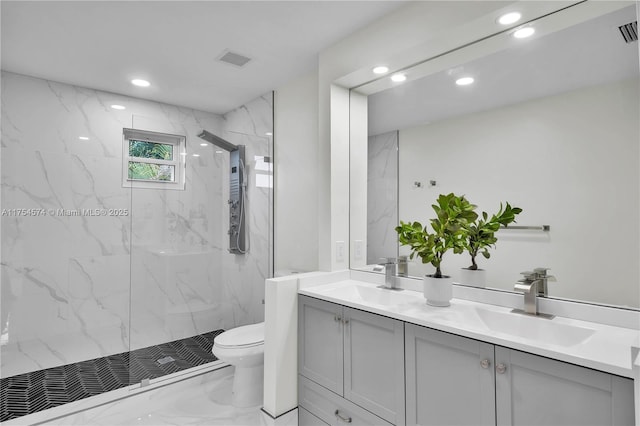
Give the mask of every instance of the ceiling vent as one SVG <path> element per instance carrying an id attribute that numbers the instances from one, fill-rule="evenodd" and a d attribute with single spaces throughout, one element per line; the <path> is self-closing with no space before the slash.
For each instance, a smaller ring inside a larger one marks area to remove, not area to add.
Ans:
<path id="1" fill-rule="evenodd" d="M 225 50 L 217 59 L 222 62 L 228 63 L 237 67 L 241 67 L 248 63 L 252 59 L 246 56 L 227 50 Z"/>
<path id="2" fill-rule="evenodd" d="M 638 40 L 637 21 L 618 27 L 620 32 L 626 43 L 630 43 Z"/>

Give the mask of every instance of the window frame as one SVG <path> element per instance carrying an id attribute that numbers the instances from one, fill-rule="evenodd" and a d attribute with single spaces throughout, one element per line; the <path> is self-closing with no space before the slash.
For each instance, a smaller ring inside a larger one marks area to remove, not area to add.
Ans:
<path id="1" fill-rule="evenodd" d="M 123 149 L 122 186 L 130 188 L 164 189 L 181 190 L 185 190 L 186 150 L 186 137 L 182 135 L 178 135 L 128 128 L 123 128 Z M 129 177 L 129 162 L 174 166 L 174 181 L 160 180 L 134 179 Z M 169 145 L 172 146 L 172 160 L 155 159 L 151 158 L 130 156 L 129 153 L 131 140 Z"/>

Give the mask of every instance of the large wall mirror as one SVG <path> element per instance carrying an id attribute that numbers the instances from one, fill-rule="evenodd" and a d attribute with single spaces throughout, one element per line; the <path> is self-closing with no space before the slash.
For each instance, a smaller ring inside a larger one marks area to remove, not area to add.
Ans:
<path id="1" fill-rule="evenodd" d="M 487 271 L 487 288 L 511 291 L 521 272 L 547 266 L 558 281 L 549 284 L 549 296 L 634 309 L 640 308 L 639 274 L 640 244 L 640 180 L 639 67 L 636 2 L 600 2 L 595 8 L 581 3 L 525 24 L 536 31 L 527 38 L 514 38 L 514 28 L 404 70 L 408 81 L 391 84 L 386 77 L 354 89 L 358 96 L 367 96 L 368 128 L 366 166 L 353 166 L 367 173 L 367 191 L 351 191 L 352 205 L 366 205 L 366 220 L 352 217 L 352 243 L 363 245 L 352 252 L 351 267 L 368 270 L 382 258 L 408 255 L 408 248 L 399 246 L 394 228 L 400 220 L 426 223 L 435 215 L 431 207 L 440 193 L 464 194 L 480 211 L 494 213 L 504 201 L 523 209 L 515 224 L 532 229 L 501 229 L 497 234 L 498 242 L 489 259 L 480 258 L 479 266 Z M 460 283 L 460 269 L 470 265 L 469 256 L 446 253 L 442 271 Z M 415 259 L 408 264 L 408 276 L 419 277 L 434 270 Z M 354 220 L 366 223 L 366 234 L 353 235 Z M 473 84 L 457 85 L 456 81 L 464 76 L 474 78 Z M 355 160 L 363 164 L 364 153 Z"/>

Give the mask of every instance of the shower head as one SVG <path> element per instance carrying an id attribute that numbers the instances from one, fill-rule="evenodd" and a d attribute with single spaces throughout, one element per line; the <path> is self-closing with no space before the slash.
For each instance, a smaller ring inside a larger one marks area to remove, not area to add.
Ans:
<path id="1" fill-rule="evenodd" d="M 230 152 L 237 150 L 239 147 L 207 131 L 203 130 L 198 136 L 206 141 L 215 145 L 221 148 Z"/>

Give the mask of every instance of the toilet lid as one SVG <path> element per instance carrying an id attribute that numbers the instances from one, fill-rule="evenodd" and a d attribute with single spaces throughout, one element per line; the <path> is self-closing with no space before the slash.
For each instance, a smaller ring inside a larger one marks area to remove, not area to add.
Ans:
<path id="1" fill-rule="evenodd" d="M 214 338 L 214 345 L 220 347 L 245 347 L 263 344 L 264 340 L 264 322 L 261 323 L 248 325 L 235 328 L 224 332 Z"/>

